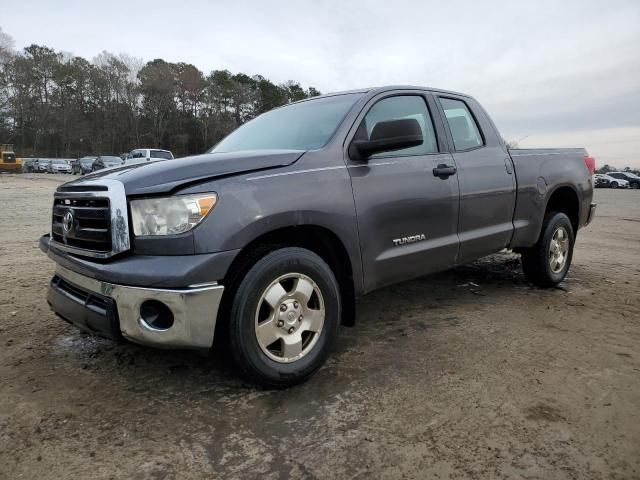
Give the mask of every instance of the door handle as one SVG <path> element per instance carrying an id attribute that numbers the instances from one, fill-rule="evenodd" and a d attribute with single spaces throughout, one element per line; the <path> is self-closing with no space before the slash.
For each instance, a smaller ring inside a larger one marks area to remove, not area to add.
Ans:
<path id="1" fill-rule="evenodd" d="M 437 167 L 433 168 L 433 175 L 442 179 L 445 179 L 452 175 L 453 175 L 457 172 L 457 168 L 454 166 L 443 164 L 438 164 Z"/>
<path id="2" fill-rule="evenodd" d="M 506 172 L 511 175 L 512 173 L 513 175 L 513 170 L 511 164 L 511 159 L 505 157 L 504 161 L 505 163 Z"/>

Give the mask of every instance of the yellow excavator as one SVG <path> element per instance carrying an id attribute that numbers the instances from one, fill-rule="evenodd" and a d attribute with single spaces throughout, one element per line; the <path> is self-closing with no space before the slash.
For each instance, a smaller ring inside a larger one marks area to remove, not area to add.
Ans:
<path id="1" fill-rule="evenodd" d="M 2 144 L 0 147 L 0 171 L 17 173 L 21 171 L 21 160 L 16 158 L 16 156 L 13 150 L 13 145 L 9 144 Z"/>

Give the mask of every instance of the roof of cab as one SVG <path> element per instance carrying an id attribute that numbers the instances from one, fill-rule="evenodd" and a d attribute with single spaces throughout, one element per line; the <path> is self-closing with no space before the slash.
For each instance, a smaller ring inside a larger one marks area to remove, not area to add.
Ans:
<path id="1" fill-rule="evenodd" d="M 437 93 L 461 96 L 469 98 L 474 98 L 470 95 L 459 92 L 435 88 L 410 85 L 388 85 L 390 86 L 373 87 L 335 92 L 331 92 L 317 96 L 304 99 L 293 103 L 300 103 L 315 99 L 358 93 L 363 94 L 369 94 L 373 95 L 387 91 L 400 90 L 410 90 L 425 91 Z"/>

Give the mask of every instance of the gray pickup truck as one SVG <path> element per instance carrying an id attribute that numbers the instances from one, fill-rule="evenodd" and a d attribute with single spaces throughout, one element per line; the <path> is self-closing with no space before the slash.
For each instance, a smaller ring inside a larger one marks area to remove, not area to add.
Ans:
<path id="1" fill-rule="evenodd" d="M 546 288 L 562 282 L 569 269 L 577 230 L 590 222 L 594 213 L 592 177 L 584 149 L 508 150 L 489 116 L 474 98 L 460 93 L 417 87 L 386 87 L 325 95 L 272 110 L 241 126 L 205 154 L 169 161 L 108 169 L 62 185 L 54 193 L 51 232 L 40 239 L 40 247 L 57 264 L 47 300 L 56 314 L 86 331 L 157 347 L 209 349 L 215 344 L 228 349 L 240 373 L 253 382 L 272 387 L 290 386 L 307 378 L 324 363 L 337 336 L 339 324 L 354 324 L 355 298 L 379 288 L 475 260 L 508 247 L 521 254 L 524 273 L 533 284 Z"/>

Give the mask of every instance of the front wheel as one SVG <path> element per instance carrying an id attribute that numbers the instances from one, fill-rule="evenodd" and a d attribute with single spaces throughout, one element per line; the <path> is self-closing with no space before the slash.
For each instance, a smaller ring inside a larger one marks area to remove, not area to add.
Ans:
<path id="1" fill-rule="evenodd" d="M 300 248 L 282 248 L 269 253 L 256 262 L 247 272 L 236 287 L 230 311 L 229 328 L 230 349 L 240 372 L 250 382 L 273 388 L 292 386 L 305 380 L 322 366 L 329 354 L 337 335 L 341 314 L 341 304 L 338 284 L 333 272 L 323 259 L 311 251 Z"/>
<path id="2" fill-rule="evenodd" d="M 618 188 L 618 183 L 616 182 L 611 182 L 610 187 L 614 189 Z"/>
<path id="3" fill-rule="evenodd" d="M 522 251 L 522 263 L 524 274 L 530 282 L 540 287 L 546 288 L 555 286 L 563 281 L 567 274 L 571 263 L 574 245 L 574 231 L 570 220 L 566 214 L 558 212 L 548 215 L 544 221 L 540 238 L 534 247 Z"/>

